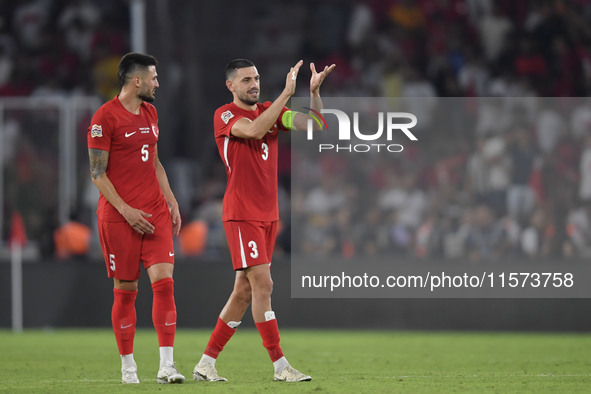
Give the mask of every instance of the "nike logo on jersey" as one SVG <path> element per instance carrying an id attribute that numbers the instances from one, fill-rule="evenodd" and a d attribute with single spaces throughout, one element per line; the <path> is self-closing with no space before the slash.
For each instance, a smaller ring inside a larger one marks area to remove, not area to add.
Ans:
<path id="1" fill-rule="evenodd" d="M 176 322 L 171 323 L 167 323 L 166 321 L 165 326 L 171 326 L 176 324 Z"/>
<path id="2" fill-rule="evenodd" d="M 132 135 L 136 133 L 136 131 L 135 131 L 131 133 L 125 133 L 125 136 L 126 138 L 131 136 Z"/>
<path id="3" fill-rule="evenodd" d="M 125 329 L 130 327 L 134 324 L 130 324 L 126 326 L 121 325 L 121 329 Z"/>
<path id="4" fill-rule="evenodd" d="M 170 257 L 174 256 L 174 253 L 170 252 L 169 251 L 169 255 Z"/>

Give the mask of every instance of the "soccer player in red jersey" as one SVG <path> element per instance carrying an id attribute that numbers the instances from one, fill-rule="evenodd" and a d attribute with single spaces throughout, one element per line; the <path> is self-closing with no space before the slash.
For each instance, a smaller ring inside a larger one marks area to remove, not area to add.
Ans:
<path id="1" fill-rule="evenodd" d="M 155 91 L 159 86 L 156 69 L 157 61 L 153 56 L 136 53 L 130 53 L 122 57 L 118 67 L 118 76 L 122 88 L 120 94 L 99 108 L 93 117 L 87 134 L 92 181 L 101 192 L 97 211 L 100 240 L 107 268 L 108 277 L 114 278 L 114 302 L 112 310 L 112 323 L 122 363 L 122 383 L 139 383 L 137 368 L 133 355 L 133 345 L 136 322 L 135 302 L 140 274 L 140 262 L 145 267 L 151 282 L 153 291 L 153 307 L 152 316 L 160 347 L 160 366 L 157 376 L 158 383 L 183 383 L 185 379 L 173 365 L 173 348 L 176 326 L 176 310 L 172 280 L 174 264 L 173 234 L 178 235 L 181 225 L 179 210 L 164 170 L 158 158 L 157 142 L 159 137 L 158 116 L 155 107 L 149 103 L 155 100 Z"/>
<path id="2" fill-rule="evenodd" d="M 278 216 L 278 187 L 277 172 L 278 132 L 293 129 L 305 130 L 309 115 L 289 110 L 285 105 L 295 91 L 297 75 L 304 61 L 298 62 L 288 73 L 284 90 L 274 102 L 259 103 L 260 77 L 253 63 L 241 58 L 229 63 L 226 69 L 226 85 L 233 95 L 233 102 L 220 107 L 214 114 L 215 136 L 220 155 L 226 168 L 227 184 L 223 205 L 223 223 L 236 274 L 233 292 L 222 311 L 203 355 L 193 372 L 194 380 L 227 381 L 218 375 L 215 366 L 217 357 L 236 330 L 248 306 L 252 303 L 253 319 L 275 368 L 274 380 L 294 382 L 312 380 L 308 376 L 291 367 L 282 352 L 277 322 L 271 307 L 271 296 L 273 285 L 270 272 L 270 267 L 275 241 Z M 310 82 L 311 108 L 318 111 L 322 108 L 319 92 L 320 85 L 335 66 L 326 67 L 319 74 L 311 62 L 312 77 Z"/>

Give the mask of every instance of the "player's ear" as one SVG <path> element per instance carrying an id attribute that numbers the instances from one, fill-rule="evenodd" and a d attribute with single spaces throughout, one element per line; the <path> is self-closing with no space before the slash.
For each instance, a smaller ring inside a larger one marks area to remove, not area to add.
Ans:
<path id="1" fill-rule="evenodd" d="M 235 92 L 235 90 L 233 86 L 233 84 L 231 80 L 226 80 L 226 85 L 228 89 L 232 92 Z"/>

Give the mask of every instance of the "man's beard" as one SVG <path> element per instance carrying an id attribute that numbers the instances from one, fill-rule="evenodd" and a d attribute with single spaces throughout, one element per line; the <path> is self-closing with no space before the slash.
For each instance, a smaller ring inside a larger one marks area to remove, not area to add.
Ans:
<path id="1" fill-rule="evenodd" d="M 149 89 L 148 91 L 138 93 L 138 98 L 139 98 L 143 101 L 151 103 L 155 101 L 155 96 L 151 94 L 150 93 Z"/>
<path id="2" fill-rule="evenodd" d="M 258 98 L 254 99 L 251 99 L 248 95 L 248 93 L 246 93 L 246 94 L 238 96 L 239 100 L 246 104 L 250 106 L 254 105 L 259 102 Z"/>

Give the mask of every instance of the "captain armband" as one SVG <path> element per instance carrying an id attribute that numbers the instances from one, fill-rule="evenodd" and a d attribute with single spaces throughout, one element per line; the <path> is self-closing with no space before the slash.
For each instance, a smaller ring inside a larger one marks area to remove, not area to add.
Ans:
<path id="1" fill-rule="evenodd" d="M 296 130 L 296 128 L 294 124 L 294 120 L 295 116 L 300 112 L 288 110 L 283 113 L 281 120 L 284 127 L 291 130 Z"/>

